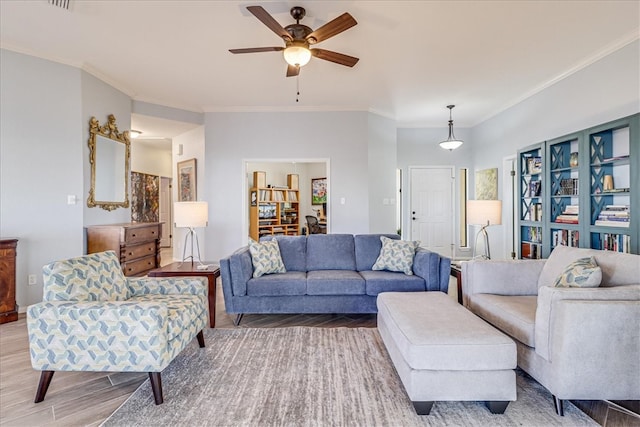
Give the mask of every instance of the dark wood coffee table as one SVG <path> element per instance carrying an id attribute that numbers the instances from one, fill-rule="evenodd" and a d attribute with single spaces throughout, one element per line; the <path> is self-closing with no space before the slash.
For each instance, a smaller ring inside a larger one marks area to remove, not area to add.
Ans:
<path id="1" fill-rule="evenodd" d="M 190 261 L 182 263 L 177 262 L 152 270 L 148 274 L 149 277 L 160 277 L 199 276 L 208 278 L 208 299 L 210 323 L 211 328 L 215 328 L 215 315 L 216 293 L 216 280 L 220 275 L 219 264 L 214 262 L 202 262 L 206 265 L 210 265 L 208 269 L 202 270 L 197 269 L 198 263 L 192 263 Z"/>

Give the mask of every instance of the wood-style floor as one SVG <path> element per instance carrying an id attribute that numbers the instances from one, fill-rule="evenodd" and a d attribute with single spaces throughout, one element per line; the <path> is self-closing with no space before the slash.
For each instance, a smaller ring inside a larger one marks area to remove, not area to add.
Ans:
<path id="1" fill-rule="evenodd" d="M 32 369 L 29 356 L 26 320 L 23 313 L 18 321 L 0 325 L 0 427 L 51 426 L 97 426 L 122 404 L 148 376 L 141 373 L 56 372 L 44 401 L 38 404 L 33 403 L 40 372 Z M 376 316 L 372 314 L 362 315 L 244 315 L 240 328 L 269 328 L 298 326 L 321 327 L 376 327 Z M 603 426 L 640 426 L 640 417 L 632 415 L 624 408 L 593 401 L 574 402 Z M 218 280 L 216 304 L 216 328 L 234 328 L 232 316 L 226 314 L 220 284 Z"/>
<path id="2" fill-rule="evenodd" d="M 98 426 L 126 400 L 138 386 L 148 378 L 147 374 L 141 373 L 56 372 L 44 401 L 37 404 L 33 403 L 40 373 L 31 368 L 25 315 L 22 313 L 18 321 L 0 325 L 0 427 L 53 426 Z M 248 328 L 268 328 L 298 326 L 323 327 L 375 327 L 376 315 L 245 315 L 239 327 Z M 218 282 L 216 312 L 216 328 L 235 328 L 232 316 L 226 314 L 219 280 Z"/>

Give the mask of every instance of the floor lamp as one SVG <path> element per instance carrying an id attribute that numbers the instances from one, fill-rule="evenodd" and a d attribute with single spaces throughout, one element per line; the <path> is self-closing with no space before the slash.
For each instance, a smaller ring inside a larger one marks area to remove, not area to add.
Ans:
<path id="1" fill-rule="evenodd" d="M 481 257 L 485 259 L 491 259 L 488 235 L 486 228 L 491 225 L 500 225 L 501 223 L 502 202 L 499 200 L 468 200 L 467 205 L 467 219 L 469 224 L 480 225 L 482 226 L 479 232 L 477 233 L 474 248 L 474 259 L 475 257 L 478 238 L 482 233 L 484 239 L 484 253 Z"/>
<path id="2" fill-rule="evenodd" d="M 193 202 L 174 202 L 174 222 L 176 228 L 187 228 L 189 229 L 185 236 L 183 251 L 183 255 L 182 264 L 190 257 L 192 266 L 195 260 L 194 245 L 194 240 L 196 245 L 198 261 L 200 265 L 198 267 L 207 268 L 201 261 L 198 237 L 194 229 L 197 228 L 206 227 L 208 223 L 208 202 L 197 201 Z M 186 256 L 187 243 L 190 238 L 191 256 Z"/>

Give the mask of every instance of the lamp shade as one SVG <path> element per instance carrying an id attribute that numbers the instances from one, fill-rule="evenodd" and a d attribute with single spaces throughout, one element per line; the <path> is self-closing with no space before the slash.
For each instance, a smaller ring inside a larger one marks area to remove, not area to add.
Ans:
<path id="1" fill-rule="evenodd" d="M 208 223 L 208 202 L 194 201 L 192 202 L 174 202 L 174 222 L 176 227 L 181 228 L 187 228 L 206 227 Z"/>
<path id="2" fill-rule="evenodd" d="M 283 54 L 286 62 L 293 66 L 299 66 L 301 67 L 307 64 L 310 60 L 312 55 L 310 50 L 304 46 L 295 45 L 291 45 L 284 49 Z"/>
<path id="3" fill-rule="evenodd" d="M 469 224 L 486 225 L 500 225 L 501 223 L 502 202 L 499 200 L 467 200 L 467 221 Z"/>

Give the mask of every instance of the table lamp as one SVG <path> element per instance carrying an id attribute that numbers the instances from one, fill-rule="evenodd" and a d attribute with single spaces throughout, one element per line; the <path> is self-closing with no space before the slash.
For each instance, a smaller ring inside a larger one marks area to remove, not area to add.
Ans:
<path id="1" fill-rule="evenodd" d="M 474 248 L 474 259 L 477 245 L 478 236 L 482 234 L 484 238 L 485 253 L 481 256 L 486 259 L 491 259 L 488 235 L 486 228 L 491 225 L 501 225 L 501 220 L 502 202 L 499 200 L 467 200 L 467 221 L 469 224 L 480 225 L 482 226 L 479 232 L 477 233 Z"/>
<path id="2" fill-rule="evenodd" d="M 183 250 L 183 257 L 182 261 L 183 263 L 190 258 L 193 266 L 195 258 L 194 249 L 194 239 L 196 244 L 198 263 L 203 266 L 200 255 L 198 237 L 195 228 L 204 227 L 208 226 L 208 202 L 194 201 L 192 202 L 174 202 L 174 223 L 176 228 L 187 228 L 189 229 L 186 235 Z M 187 242 L 190 238 L 191 244 L 191 256 L 185 256 L 187 247 Z"/>

